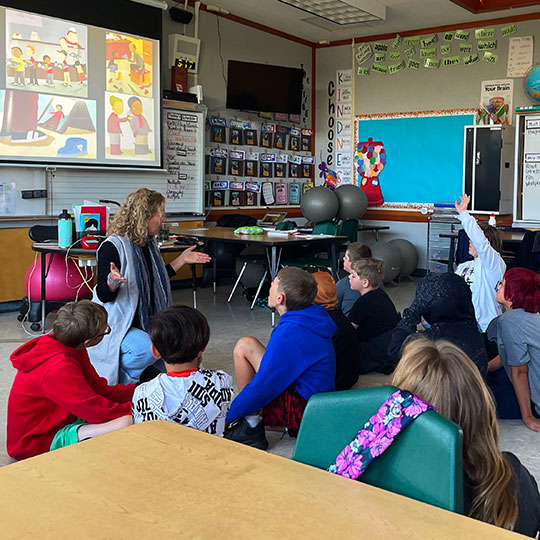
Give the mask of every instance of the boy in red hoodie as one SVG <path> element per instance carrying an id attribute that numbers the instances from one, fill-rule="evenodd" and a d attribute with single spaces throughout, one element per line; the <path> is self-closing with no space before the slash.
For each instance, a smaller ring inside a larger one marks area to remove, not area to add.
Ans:
<path id="1" fill-rule="evenodd" d="M 118 429 L 132 424 L 131 403 L 135 385 L 124 385 L 108 386 L 107 381 L 99 376 L 90 362 L 86 349 L 99 343 L 111 330 L 107 323 L 107 311 L 101 306 L 86 299 L 77 303 L 73 302 L 67 304 L 58 311 L 53 328 L 53 333 L 33 339 L 14 351 L 10 358 L 17 372 L 8 401 L 7 428 L 7 451 L 11 457 L 20 460 Z"/>

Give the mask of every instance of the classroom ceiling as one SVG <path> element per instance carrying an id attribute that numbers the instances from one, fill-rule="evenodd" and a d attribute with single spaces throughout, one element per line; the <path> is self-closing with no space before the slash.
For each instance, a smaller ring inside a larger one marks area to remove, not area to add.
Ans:
<path id="1" fill-rule="evenodd" d="M 349 3 L 356 7 L 364 6 L 366 10 L 373 9 L 380 13 L 380 5 L 386 5 L 385 19 L 356 24 L 340 25 L 320 16 L 316 16 L 289 4 L 321 4 L 327 0 L 288 0 L 284 1 L 280 0 L 212 0 L 211 4 L 228 11 L 232 14 L 273 28 L 280 31 L 314 42 L 331 41 L 391 33 L 395 33 L 418 29 L 472 22 L 523 14 L 540 12 L 540 1 L 526 0 L 337 0 L 337 3 Z M 514 6 L 510 9 L 503 9 L 508 6 Z"/>

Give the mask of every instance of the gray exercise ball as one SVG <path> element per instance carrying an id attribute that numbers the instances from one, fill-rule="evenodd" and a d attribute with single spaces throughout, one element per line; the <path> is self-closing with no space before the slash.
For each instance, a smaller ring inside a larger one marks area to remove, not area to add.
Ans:
<path id="1" fill-rule="evenodd" d="M 342 220 L 359 219 L 363 216 L 367 209 L 368 204 L 367 197 L 363 190 L 358 186 L 351 184 L 342 184 L 334 192 L 339 201 L 339 205 L 338 218 Z"/>
<path id="2" fill-rule="evenodd" d="M 248 263 L 244 272 L 241 279 L 241 282 L 245 288 L 258 287 L 259 284 L 263 276 L 265 271 L 265 267 L 263 264 L 255 263 Z M 244 263 L 241 261 L 236 261 L 236 272 L 238 276 L 242 269 Z"/>
<path id="3" fill-rule="evenodd" d="M 306 219 L 315 223 L 323 221 L 332 220 L 337 214 L 339 207 L 339 202 L 337 197 L 333 191 L 323 186 L 319 186 L 310 189 L 302 195 L 301 204 L 301 209 L 302 213 Z"/>
<path id="4" fill-rule="evenodd" d="M 401 258 L 399 250 L 396 246 L 381 240 L 379 240 L 368 244 L 371 249 L 373 258 L 374 258 L 384 261 L 384 275 L 383 282 L 387 283 L 395 279 L 399 275 L 401 268 Z"/>
<path id="5" fill-rule="evenodd" d="M 389 244 L 394 245 L 399 251 L 401 258 L 401 270 L 399 276 L 404 277 L 409 276 L 417 268 L 418 262 L 418 252 L 415 246 L 409 240 L 398 238 L 400 239 L 394 239 L 389 241 Z"/>

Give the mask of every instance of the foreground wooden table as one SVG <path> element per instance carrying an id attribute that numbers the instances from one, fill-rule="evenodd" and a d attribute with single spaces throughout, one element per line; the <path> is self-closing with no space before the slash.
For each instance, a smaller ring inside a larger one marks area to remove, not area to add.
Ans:
<path id="1" fill-rule="evenodd" d="M 516 539 L 515 534 L 357 482 L 345 479 L 315 468 L 167 422 L 148 422 L 18 463 L 0 469 L 0 514 L 2 539 L 168 539 L 175 538 L 242 539 L 367 538 L 371 540 L 399 538 L 450 539 Z"/>

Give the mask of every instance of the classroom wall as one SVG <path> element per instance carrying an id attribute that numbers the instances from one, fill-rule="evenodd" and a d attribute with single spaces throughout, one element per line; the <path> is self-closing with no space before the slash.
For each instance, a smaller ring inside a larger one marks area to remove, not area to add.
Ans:
<path id="1" fill-rule="evenodd" d="M 289 67 L 304 67 L 311 81 L 311 48 L 304 45 L 227 19 L 204 11 L 200 11 L 199 36 L 201 40 L 200 63 L 198 82 L 203 88 L 204 101 L 210 112 L 219 112 L 224 116 L 228 114 L 225 109 L 227 65 L 229 59 L 258 63 L 265 63 Z M 176 23 L 165 12 L 163 20 L 163 47 L 162 66 L 162 80 L 163 88 L 170 88 L 170 71 L 168 65 L 168 57 L 165 50 L 168 46 L 168 36 L 172 33 L 182 33 L 183 25 Z M 186 35 L 192 37 L 194 32 L 194 21 L 186 26 Z M 308 109 L 311 109 L 311 89 L 308 91 Z M 308 125 L 302 127 L 311 127 L 311 115 L 309 110 Z M 220 39 L 218 33 L 218 23 L 221 37 L 221 53 L 223 64 L 220 55 Z M 194 81 L 193 76 L 189 75 L 189 85 Z"/>

